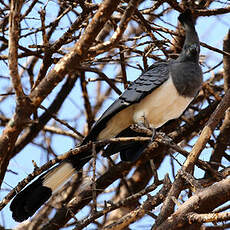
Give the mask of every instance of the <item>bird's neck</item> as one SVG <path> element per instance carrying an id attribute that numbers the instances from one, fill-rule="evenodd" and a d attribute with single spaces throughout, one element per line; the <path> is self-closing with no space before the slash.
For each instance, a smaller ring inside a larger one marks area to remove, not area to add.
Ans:
<path id="1" fill-rule="evenodd" d="M 186 25 L 185 28 L 185 39 L 182 51 L 176 61 L 179 62 L 185 62 L 187 61 L 197 63 L 199 62 L 199 60 L 200 46 L 199 39 L 194 26 L 190 26 Z"/>

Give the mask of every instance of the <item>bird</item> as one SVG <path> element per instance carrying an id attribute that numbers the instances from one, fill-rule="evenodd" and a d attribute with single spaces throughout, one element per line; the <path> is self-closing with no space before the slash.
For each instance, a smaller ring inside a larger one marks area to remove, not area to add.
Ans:
<path id="1" fill-rule="evenodd" d="M 95 123 L 89 132 L 80 145 L 88 144 L 90 141 L 105 140 L 113 137 L 130 136 L 134 133 L 129 127 L 136 124 L 141 127 L 151 128 L 153 130 L 159 128 L 170 120 L 180 117 L 198 93 L 201 88 L 203 80 L 201 68 L 199 64 L 199 59 L 200 47 L 199 38 L 195 28 L 194 20 L 190 9 L 187 9 L 180 14 L 178 18 L 185 31 L 185 39 L 182 50 L 177 58 L 165 61 L 155 62 L 134 81 L 125 90 L 108 108 Z M 52 195 L 57 189 L 75 173 L 80 171 L 85 164 L 92 158 L 92 152 L 86 151 L 73 156 L 61 162 L 56 166 L 43 174 L 17 194 L 11 203 L 10 208 L 12 212 L 12 216 L 15 221 L 21 222 L 32 216 Z M 136 161 L 142 152 L 144 145 L 134 143 L 128 144 L 116 143 L 116 145 L 112 144 L 105 148 L 111 154 L 116 152 L 120 152 L 121 160 L 128 161 Z"/>

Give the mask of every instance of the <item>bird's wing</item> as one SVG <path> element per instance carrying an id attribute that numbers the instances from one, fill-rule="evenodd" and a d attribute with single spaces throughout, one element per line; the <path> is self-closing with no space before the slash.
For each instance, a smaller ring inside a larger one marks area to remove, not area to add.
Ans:
<path id="1" fill-rule="evenodd" d="M 145 97 L 162 84 L 169 78 L 169 68 L 170 62 L 157 62 L 152 65 L 139 77 L 131 84 L 125 90 L 120 96 L 102 115 L 96 123 L 95 123 L 88 136 L 85 138 L 84 143 L 86 143 L 90 140 L 95 140 L 100 132 L 104 129 L 108 121 L 115 115 L 122 110 L 132 105 L 141 101 Z"/>
<path id="2" fill-rule="evenodd" d="M 137 103 L 142 99 L 152 92 L 152 91 L 158 87 L 165 81 L 169 78 L 169 63 L 167 62 L 157 62 L 150 66 L 147 71 L 146 71 L 131 84 L 124 92 L 119 98 L 119 100 L 123 100 L 125 103 L 134 104 L 132 103 Z"/>

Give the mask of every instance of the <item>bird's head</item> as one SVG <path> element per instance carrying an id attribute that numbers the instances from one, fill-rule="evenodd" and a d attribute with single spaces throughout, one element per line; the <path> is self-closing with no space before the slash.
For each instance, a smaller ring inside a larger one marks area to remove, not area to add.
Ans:
<path id="1" fill-rule="evenodd" d="M 194 20 L 192 15 L 191 10 L 187 9 L 184 13 L 180 14 L 180 15 L 178 18 L 185 30 L 185 39 L 183 48 L 181 53 L 178 58 L 178 61 L 187 61 L 198 62 L 199 59 L 200 47 L 199 39 L 195 29 Z"/>

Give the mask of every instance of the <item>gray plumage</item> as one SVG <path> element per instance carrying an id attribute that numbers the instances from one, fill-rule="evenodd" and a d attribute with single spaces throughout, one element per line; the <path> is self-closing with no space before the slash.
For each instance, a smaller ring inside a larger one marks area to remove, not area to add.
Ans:
<path id="1" fill-rule="evenodd" d="M 199 56 L 200 48 L 199 39 L 195 29 L 194 22 L 190 10 L 187 10 L 182 14 L 178 18 L 185 30 L 185 40 L 182 51 L 176 60 L 172 60 L 165 62 L 157 62 L 155 63 L 129 86 L 119 98 L 109 107 L 95 124 L 83 143 L 85 143 L 91 140 L 96 140 L 102 131 L 107 128 L 107 124 L 112 118 L 115 119 L 116 114 L 135 104 L 142 103 L 142 99 L 153 92 L 171 77 L 174 85 L 179 95 L 184 97 L 193 99 L 197 94 L 200 89 L 202 82 L 202 72 L 199 63 Z M 118 117 L 116 126 L 122 121 Z M 164 106 L 165 101 L 162 101 L 162 106 Z M 126 111 L 130 114 L 130 109 Z M 176 117 L 171 117 L 171 119 L 178 118 Z M 168 121 L 166 120 L 161 125 Z M 121 133 L 116 133 L 116 136 Z M 125 130 L 128 127 L 124 127 Z M 185 110 L 187 106 L 183 109 Z"/>

